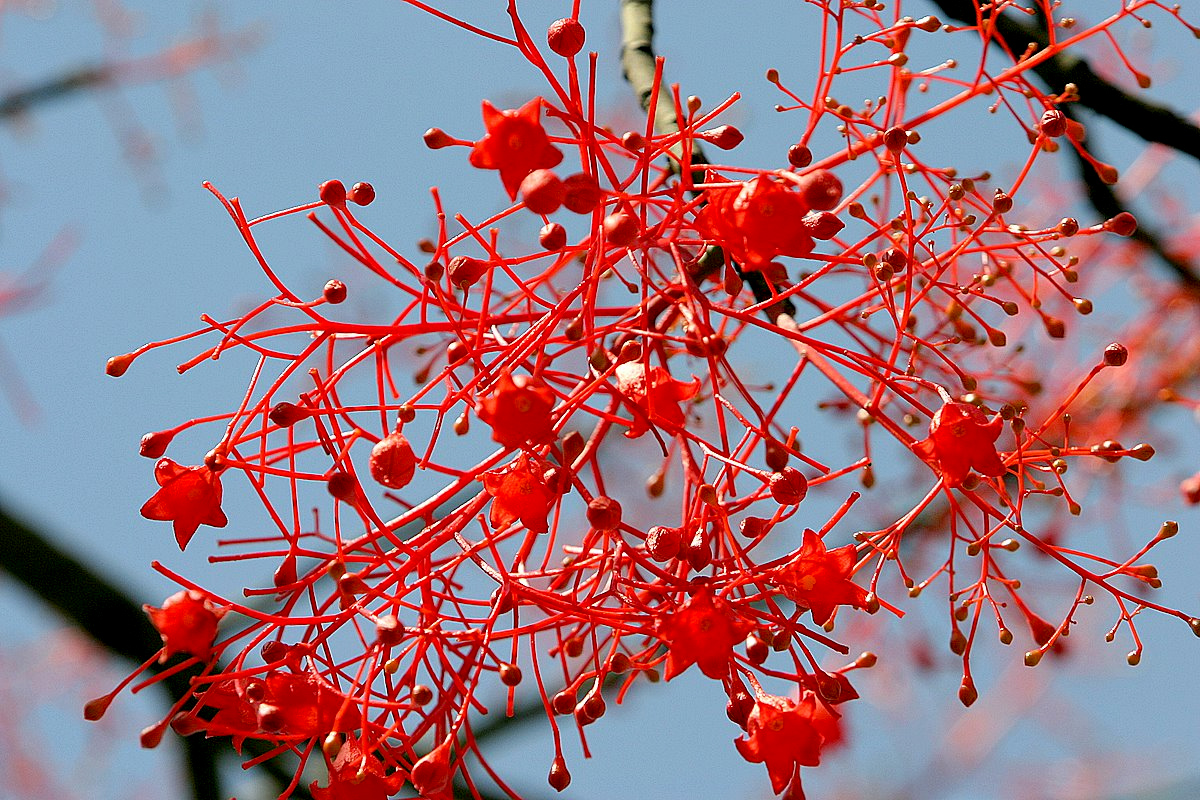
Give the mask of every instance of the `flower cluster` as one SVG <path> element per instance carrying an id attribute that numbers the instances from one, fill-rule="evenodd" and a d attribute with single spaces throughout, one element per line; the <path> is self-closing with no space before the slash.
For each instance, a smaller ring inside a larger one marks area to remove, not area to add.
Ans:
<path id="1" fill-rule="evenodd" d="M 1094 346 L 1093 366 L 1050 398 L 1030 391 L 1018 342 L 1062 339 L 1061 305 L 1091 311 L 1068 291 L 1078 272 L 1063 243 L 1133 232 L 1127 218 L 1084 224 L 1015 208 L 1020 179 L 1007 188 L 928 164 L 918 126 L 953 109 L 1002 107 L 1029 150 L 1028 172 L 1078 133 L 1044 117 L 1074 99 L 1037 89 L 1025 57 L 964 82 L 939 64 L 914 71 L 905 44 L 922 34 L 987 43 L 981 29 L 882 14 L 880 4 L 818 4 L 839 44 L 824 54 L 823 82 L 851 69 L 879 75 L 887 101 L 857 109 L 834 102 L 828 82 L 807 102 L 770 73 L 805 135 L 773 164 L 695 169 L 702 143 L 729 150 L 744 138 L 720 118 L 736 98 L 710 109 L 670 91 L 652 66 L 646 132 L 615 133 L 595 121 L 577 63 L 585 35 L 575 16 L 555 22 L 541 46 L 511 5 L 512 34 L 487 36 L 519 51 L 546 80 L 547 93 L 508 111 L 484 101 L 481 127 L 457 137 L 433 128 L 424 137 L 453 170 L 469 166 L 512 203 L 483 223 L 449 213 L 434 191 L 438 236 L 408 255 L 368 225 L 375 188 L 329 180 L 310 203 L 255 218 L 210 186 L 279 293 L 240 317 L 205 325 L 216 342 L 180 366 L 181 371 L 235 347 L 259 361 L 240 405 L 144 438 L 159 487 L 142 514 L 172 523 L 179 547 L 212 547 L 201 526 L 226 526 L 222 492 L 243 492 L 262 501 L 276 530 L 223 541 L 212 562 L 260 560 L 274 580 L 243 592 L 264 605 L 206 592 L 195 581 L 157 565 L 186 590 L 150 612 L 170 655 L 198 668 L 193 691 L 144 736 L 152 745 L 164 730 L 267 741 L 269 754 L 323 755 L 329 775 L 316 797 L 382 800 L 409 785 L 426 798 L 481 794 L 469 764 L 487 761 L 473 731 L 493 692 L 510 714 L 519 700 L 536 704 L 555 735 L 547 780 L 560 792 L 571 781 L 560 738 L 564 728 L 582 735 L 630 685 L 696 670 L 723 687 L 741 756 L 766 768 L 773 790 L 801 797 L 800 771 L 841 739 L 841 704 L 858 696 L 849 676 L 877 660 L 835 637 L 839 618 L 899 610 L 895 595 L 943 585 L 951 602 L 951 649 L 962 659 L 964 704 L 977 697 L 969 661 L 980 628 L 993 621 L 1006 645 L 1012 616 L 1028 622 L 1027 665 L 1057 646 L 1083 607 L 1106 594 L 1140 654 L 1134 615 L 1150 609 L 1200 624 L 1128 586 L 1153 587 L 1158 573 L 1141 557 L 1175 531 L 1167 524 L 1134 556 L 1081 554 L 1041 531 L 1039 522 L 1074 506 L 1063 478 L 1069 464 L 1149 458 L 1149 446 L 1123 447 L 1098 423 L 1081 443 L 1066 422 L 1087 388 L 1125 363 L 1125 348 Z M 283 225 L 305 217 L 358 264 L 357 271 L 309 288 L 276 271 L 257 243 L 258 227 Z M 1037 617 L 1018 578 L 1022 543 L 1056 561 L 1080 587 L 1056 625 Z M 399 312 L 379 323 L 357 322 L 337 308 L 370 281 L 395 295 Z M 185 467 L 164 456 L 177 432 L 214 423 L 223 429 L 209 452 Z M 835 119 L 846 144 L 818 158 L 810 147 L 816 126 Z M 817 435 L 802 443 L 804 433 L 843 424 L 862 435 L 861 449 Z M 538 241 L 518 244 L 493 232 L 536 219 Z M 163 341 L 111 360 L 114 375 Z M 887 499 L 859 503 L 886 471 Z M 767 364 L 772 386 L 754 385 L 744 371 Z M 952 93 L 921 111 L 919 87 Z M 1073 36 L 1102 36 L 1131 10 Z M 645 486 L 630 486 L 628 471 L 649 462 Z M 889 58 L 870 60 L 862 47 L 889 46 Z M 654 125 L 665 102 L 678 125 Z M 406 363 L 415 371 L 415 388 L 396 377 Z M 907 504 L 881 525 L 870 524 L 899 501 Z"/>

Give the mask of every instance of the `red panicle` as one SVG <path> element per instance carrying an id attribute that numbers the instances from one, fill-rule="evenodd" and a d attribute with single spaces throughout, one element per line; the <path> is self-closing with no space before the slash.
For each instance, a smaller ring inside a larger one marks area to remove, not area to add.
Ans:
<path id="1" fill-rule="evenodd" d="M 733 647 L 745 638 L 750 629 L 749 623 L 738 618 L 729 605 L 706 590 L 702 590 L 690 598 L 662 624 L 661 636 L 670 643 L 665 672 L 668 681 L 696 663 L 703 674 L 714 679 L 723 679 L 728 673 Z"/>
<path id="2" fill-rule="evenodd" d="M 847 545 L 828 552 L 822 538 L 811 530 L 805 530 L 801 548 L 793 559 L 775 571 L 773 581 L 789 599 L 811 610 L 813 621 L 820 625 L 826 623 L 837 605 L 846 605 L 862 609 L 868 592 L 850 579 L 857 558 L 854 545 Z"/>
<path id="3" fill-rule="evenodd" d="M 474 144 L 470 156 L 470 163 L 477 168 L 499 170 L 502 182 L 510 198 L 515 199 L 522 180 L 533 170 L 555 167 L 562 159 L 562 153 L 552 145 L 540 121 L 541 98 L 535 98 L 516 110 L 499 110 L 485 100 L 481 103 L 486 135 Z"/>
<path id="4" fill-rule="evenodd" d="M 518 459 L 506 467 L 484 473 L 482 478 L 486 492 L 493 497 L 489 517 L 491 525 L 496 528 L 501 528 L 518 519 L 529 529 L 536 532 L 548 531 L 547 515 L 557 495 L 547 484 L 543 472 L 528 455 L 522 454 Z"/>
<path id="5" fill-rule="evenodd" d="M 201 524 L 224 528 L 228 520 L 220 507 L 222 491 L 218 474 L 205 465 L 184 467 L 165 457 L 155 465 L 155 478 L 160 488 L 141 508 L 141 515 L 150 520 L 171 521 L 180 550 L 184 549 Z"/>
<path id="6" fill-rule="evenodd" d="M 356 737 L 351 733 L 342 745 L 337 755 L 329 765 L 329 783 L 327 787 L 320 787 L 315 780 L 310 787 L 314 800 L 384 800 L 399 791 L 407 777 L 400 770 L 386 775 L 384 766 L 375 756 L 363 751 Z"/>
<path id="7" fill-rule="evenodd" d="M 207 657 L 216 638 L 219 621 L 226 614 L 226 609 L 216 607 L 199 592 L 183 590 L 166 599 L 161 609 L 147 605 L 143 607 L 151 622 L 162 638 L 163 646 L 160 663 L 164 663 L 175 653 L 184 653 L 202 658 Z"/>
<path id="8" fill-rule="evenodd" d="M 492 427 L 492 439 L 508 448 L 516 448 L 526 445 L 537 445 L 552 442 L 555 438 L 551 414 L 554 404 L 554 395 L 546 385 L 527 375 L 514 376 L 506 372 L 501 375 L 492 393 L 478 404 L 476 412 L 480 419 Z"/>
<path id="9" fill-rule="evenodd" d="M 930 425 L 930 436 L 914 445 L 914 451 L 940 472 L 947 487 L 959 487 L 972 469 L 988 477 L 1002 477 L 1006 472 L 1006 468 L 998 455 L 995 444 L 1002 430 L 1003 420 L 998 416 L 989 421 L 983 411 L 972 405 L 960 402 L 946 402 L 935 414 Z"/>
<path id="10" fill-rule="evenodd" d="M 696 217 L 697 229 L 708 239 L 723 246 L 735 262 L 749 270 L 764 270 L 776 256 L 804 256 L 812 251 L 814 244 L 803 221 L 809 209 L 800 195 L 764 173 L 740 185 L 706 190 L 708 203 Z"/>
<path id="11" fill-rule="evenodd" d="M 775 793 L 780 793 L 791 783 L 799 781 L 799 767 L 818 766 L 823 739 L 815 719 L 819 702 L 814 692 L 804 691 L 799 701 L 771 695 L 760 695 L 749 715 L 746 728 L 748 736 L 734 740 L 738 751 L 748 762 L 765 764 Z"/>
<path id="12" fill-rule="evenodd" d="M 700 384 L 698 380 L 688 383 L 674 379 L 664 368 L 655 366 L 648 370 L 641 362 L 631 361 L 616 366 L 617 389 L 624 395 L 633 413 L 633 426 L 625 433 L 627 437 L 634 438 L 645 434 L 651 423 L 672 432 L 684 426 L 685 418 L 680 403 L 695 396 L 699 389 Z"/>

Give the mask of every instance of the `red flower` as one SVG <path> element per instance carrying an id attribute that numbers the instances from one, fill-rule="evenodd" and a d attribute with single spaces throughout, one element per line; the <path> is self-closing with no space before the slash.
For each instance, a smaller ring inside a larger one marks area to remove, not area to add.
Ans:
<path id="1" fill-rule="evenodd" d="M 1001 432 L 1003 421 L 999 415 L 989 421 L 983 411 L 972 405 L 960 402 L 946 402 L 935 414 L 931 422 L 929 437 L 915 444 L 913 451 L 940 471 L 947 488 L 960 486 L 972 469 L 988 477 L 1002 477 L 1007 471 L 996 450 L 995 443 Z"/>
<path id="2" fill-rule="evenodd" d="M 315 780 L 310 787 L 314 800 L 384 800 L 399 791 L 406 777 L 403 772 L 397 771 L 385 776 L 383 764 L 374 756 L 363 752 L 356 737 L 350 734 L 329 766 L 329 786 L 320 788 Z"/>
<path id="3" fill-rule="evenodd" d="M 493 439 L 507 448 L 518 448 L 526 444 L 536 445 L 550 443 L 555 439 L 551 414 L 554 404 L 554 395 L 546 385 L 527 375 L 513 376 L 505 371 L 500 377 L 492 393 L 477 405 L 476 412 L 480 419 L 491 426 Z"/>
<path id="4" fill-rule="evenodd" d="M 352 715 L 341 715 L 344 696 L 314 673 L 271 672 L 263 682 L 248 684 L 244 693 L 253 704 L 259 729 L 269 734 L 306 738 L 321 735 L 333 731 L 352 731 L 359 721 Z"/>
<path id="5" fill-rule="evenodd" d="M 661 634 L 670 644 L 666 663 L 665 678 L 670 680 L 693 664 L 697 664 L 704 675 L 714 679 L 723 679 L 728 673 L 733 647 L 745 638 L 750 628 L 749 623 L 738 618 L 728 604 L 712 595 L 708 590 L 702 590 L 691 597 L 663 623 Z"/>
<path id="6" fill-rule="evenodd" d="M 823 741 L 815 720 L 819 703 L 814 693 L 805 690 L 798 701 L 771 695 L 759 695 L 748 717 L 746 728 L 749 735 L 734 741 L 738 751 L 748 762 L 765 763 L 774 792 L 778 794 L 794 780 L 798 782 L 800 766 L 818 766 Z"/>
<path id="7" fill-rule="evenodd" d="M 695 396 L 700 386 L 699 380 L 687 383 L 672 378 L 669 372 L 661 367 L 651 367 L 648 372 L 645 366 L 637 361 L 630 361 L 616 366 L 617 389 L 624 395 L 633 415 L 633 424 L 625 434 L 628 438 L 635 438 L 645 433 L 651 424 L 671 430 L 682 428 L 686 422 L 680 403 Z"/>
<path id="8" fill-rule="evenodd" d="M 485 100 L 481 105 L 486 135 L 475 143 L 470 155 L 470 163 L 477 168 L 499 170 L 503 184 L 511 199 L 515 199 L 522 180 L 533 170 L 555 167 L 562 159 L 562 153 L 552 145 L 540 122 L 541 98 L 534 98 L 519 109 L 500 111 Z"/>
<path id="9" fill-rule="evenodd" d="M 488 517 L 493 528 L 501 528 L 518 519 L 529 529 L 536 532 L 546 532 L 548 528 L 547 514 L 556 497 L 555 492 L 548 486 L 543 473 L 528 455 L 522 454 L 519 458 L 506 467 L 484 473 L 482 478 L 486 492 L 494 498 Z"/>
<path id="10" fill-rule="evenodd" d="M 703 236 L 723 246 L 734 261 L 745 269 L 764 270 L 776 256 L 804 256 L 813 250 L 814 242 L 808 234 L 804 219 L 809 209 L 800 195 L 764 173 L 740 185 L 706 190 L 708 202 L 696 217 L 696 228 Z"/>
<path id="11" fill-rule="evenodd" d="M 822 539 L 813 530 L 805 530 L 801 549 L 788 563 L 774 571 L 773 581 L 789 599 L 811 610 L 813 621 L 823 625 L 831 616 L 835 607 L 843 604 L 863 608 L 867 592 L 850 579 L 857 558 L 853 544 L 828 551 Z"/>
<path id="12" fill-rule="evenodd" d="M 155 608 L 148 605 L 142 606 L 162 638 L 163 646 L 159 662 L 164 663 L 175 653 L 185 653 L 202 658 L 207 657 L 217 634 L 218 623 L 227 610 L 216 607 L 199 592 L 183 590 L 164 600 L 162 608 Z"/>
<path id="13" fill-rule="evenodd" d="M 173 522 L 174 533 L 181 550 L 185 548 L 200 524 L 223 528 L 227 523 L 227 519 L 220 507 L 222 491 L 218 474 L 205 465 L 183 467 L 170 459 L 165 458 L 158 461 L 155 467 L 155 478 L 160 488 L 141 508 L 141 515 L 147 519 Z"/>
<path id="14" fill-rule="evenodd" d="M 439 798 L 447 794 L 451 784 L 452 773 L 450 767 L 450 762 L 452 739 L 447 739 L 416 762 L 411 770 L 411 780 L 414 787 L 424 798 Z"/>

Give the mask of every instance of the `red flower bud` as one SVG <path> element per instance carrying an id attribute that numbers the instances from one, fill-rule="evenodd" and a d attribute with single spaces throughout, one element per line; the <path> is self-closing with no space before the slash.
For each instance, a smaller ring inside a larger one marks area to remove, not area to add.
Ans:
<path id="1" fill-rule="evenodd" d="M 537 169 L 527 175 L 521 182 L 519 191 L 526 206 L 532 212 L 543 215 L 548 215 L 557 210 L 561 206 L 566 193 L 563 183 L 554 172 L 548 169 Z"/>
<path id="2" fill-rule="evenodd" d="M 800 503 L 806 496 L 808 489 L 808 482 L 804 475 L 797 469 L 793 467 L 785 467 L 784 469 L 771 475 L 769 482 L 769 490 L 773 499 L 782 505 L 791 505 Z"/>
<path id="3" fill-rule="evenodd" d="M 319 186 L 319 194 L 321 201 L 331 206 L 340 207 L 344 207 L 347 199 L 347 193 L 344 184 L 340 181 L 335 179 L 326 181 Z"/>
<path id="4" fill-rule="evenodd" d="M 551 50 L 562 57 L 569 58 L 580 52 L 584 46 L 586 35 L 585 30 L 578 20 L 573 18 L 563 18 L 557 20 L 550 25 L 547 34 L 547 43 Z"/>

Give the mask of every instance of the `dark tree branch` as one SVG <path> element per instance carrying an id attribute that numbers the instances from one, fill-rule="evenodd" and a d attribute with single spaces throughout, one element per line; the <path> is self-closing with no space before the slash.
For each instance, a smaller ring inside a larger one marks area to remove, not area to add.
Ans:
<path id="1" fill-rule="evenodd" d="M 1078 97 L 1077 104 L 1109 119 L 1148 142 L 1164 145 L 1200 161 L 1200 127 L 1168 107 L 1125 91 L 1097 75 L 1086 60 L 1067 53 L 1060 53 L 1033 67 L 1036 73 L 1052 92 L 1063 92 L 1068 84 L 1074 84 Z M 993 43 L 1006 47 L 1010 53 L 1023 53 L 1032 42 L 1040 51 L 1050 44 L 1044 27 L 1026 22 L 1011 14 L 987 15 L 995 36 Z M 1079 169 L 1081 181 L 1088 201 L 1099 214 L 1107 219 L 1129 210 L 1112 187 L 1104 183 L 1093 167 L 1072 147 Z M 1190 263 L 1167 249 L 1157 232 L 1140 224 L 1133 238 L 1155 254 L 1171 271 L 1185 288 L 1200 291 L 1200 275 Z M 975 0 L 932 0 L 948 17 L 968 25 L 978 25 L 978 6 Z M 1059 109 L 1071 116 L 1071 106 L 1064 106 Z"/>
<path id="2" fill-rule="evenodd" d="M 16 518 L 0 503 L 0 568 L 18 580 L 43 601 L 53 607 L 67 620 L 111 652 L 138 663 L 151 659 L 161 648 L 161 640 L 139 605 L 80 561 L 55 545 L 46 537 L 24 522 Z M 222 800 L 217 764 L 221 749 L 217 742 L 196 736 L 183 739 L 187 770 L 192 782 L 192 797 L 196 800 Z M 192 690 L 185 675 L 178 674 L 165 680 L 167 690 L 176 698 Z"/>
<path id="3" fill-rule="evenodd" d="M 1079 152 L 1072 148 L 1071 152 L 1077 165 L 1079 177 L 1091 205 L 1105 218 L 1111 218 L 1128 210 L 1111 185 L 1104 182 L 1094 168 Z M 1181 285 L 1193 291 L 1200 291 L 1200 279 L 1190 263 L 1166 249 L 1163 239 L 1154 228 L 1147 226 L 1143 221 L 1139 220 L 1138 226 L 1131 238 L 1137 241 L 1156 255 L 1175 275 Z"/>
<path id="4" fill-rule="evenodd" d="M 112 69 L 101 66 L 80 68 L 44 82 L 15 90 L 0 97 L 0 119 L 7 119 L 28 111 L 35 106 L 51 100 L 62 99 L 79 92 L 110 84 L 113 79 Z"/>
<path id="5" fill-rule="evenodd" d="M 653 45 L 653 0 L 621 0 L 620 13 L 622 36 L 621 61 L 625 78 L 631 85 L 642 109 L 648 112 L 654 94 L 657 58 Z M 678 133 L 679 125 L 672 93 L 664 90 L 661 81 L 654 112 L 654 129 L 659 134 Z M 757 303 L 769 302 L 777 295 L 763 274 L 759 271 L 743 272 L 738 264 L 733 264 L 734 271 L 749 285 Z M 715 275 L 725 263 L 724 254 L 719 247 L 708 247 L 692 272 L 692 278 L 698 282 Z M 698 142 L 692 139 L 690 164 L 703 165 L 708 163 Z M 773 304 L 771 316 L 781 311 L 790 315 L 795 314 L 795 307 L 791 300 L 785 300 L 780 304 Z M 676 158 L 682 159 L 682 147 L 672 149 Z M 673 159 L 670 168 L 677 173 L 681 167 Z M 692 180 L 703 179 L 702 173 L 694 171 Z"/>
<path id="6" fill-rule="evenodd" d="M 1200 160 L 1200 127 L 1168 107 L 1125 91 L 1097 75 L 1086 60 L 1068 53 L 1060 53 L 1034 66 L 1034 71 L 1052 91 L 1061 92 L 1069 82 L 1077 87 L 1079 104 L 1111 120 L 1147 141 L 1164 145 Z M 1044 27 L 1030 24 L 1011 14 L 988 17 L 997 38 L 1013 53 L 1023 53 L 1031 42 L 1040 50 L 1050 45 Z M 977 25 L 978 4 L 975 0 L 932 0 L 948 17 L 968 25 Z"/>

